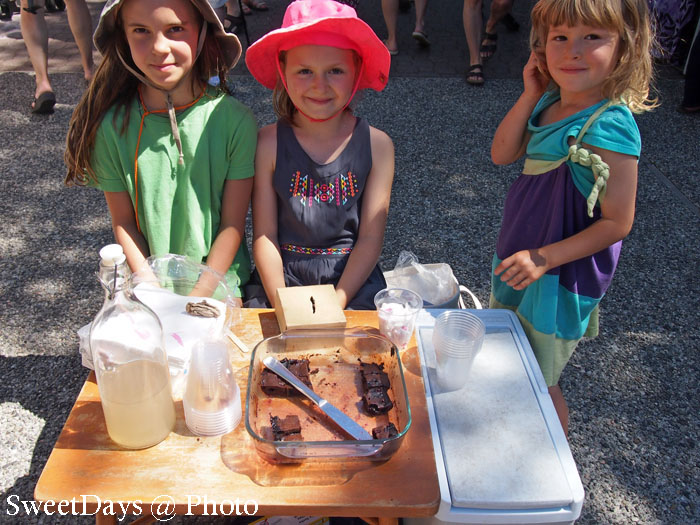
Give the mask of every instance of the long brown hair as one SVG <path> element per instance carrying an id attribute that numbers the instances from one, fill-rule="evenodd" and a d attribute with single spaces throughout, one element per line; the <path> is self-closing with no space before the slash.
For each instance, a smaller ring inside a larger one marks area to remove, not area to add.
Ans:
<path id="1" fill-rule="evenodd" d="M 635 114 L 657 107 L 656 99 L 650 97 L 650 87 L 653 80 L 653 62 L 651 52 L 654 41 L 646 0 L 539 0 L 532 10 L 532 27 L 530 37 L 530 45 L 540 58 L 544 58 L 544 48 L 550 27 L 562 25 L 571 26 L 582 24 L 594 27 L 602 27 L 616 32 L 619 36 L 619 57 L 615 68 L 602 85 L 603 95 L 610 100 L 621 99 Z"/>
<path id="2" fill-rule="evenodd" d="M 107 111 L 114 106 L 116 109 L 113 122 L 115 126 L 118 114 L 124 113 L 123 125 L 120 131 L 122 135 L 127 129 L 129 117 L 128 106 L 138 95 L 137 91 L 140 81 L 124 67 L 118 53 L 131 68 L 138 69 L 133 62 L 119 13 L 116 20 L 115 32 L 106 49 L 103 58 L 90 83 L 77 105 L 70 120 L 64 159 L 67 169 L 65 185 L 85 185 L 91 180 L 97 182 L 97 177 L 91 165 L 91 159 L 97 132 Z M 207 31 L 202 51 L 194 63 L 192 73 L 192 82 L 204 85 L 211 76 L 218 75 L 220 82 L 218 88 L 220 92 L 230 93 L 226 80 L 226 60 L 222 49 L 212 31 Z M 200 26 L 204 22 L 198 10 L 194 9 L 198 16 Z"/>

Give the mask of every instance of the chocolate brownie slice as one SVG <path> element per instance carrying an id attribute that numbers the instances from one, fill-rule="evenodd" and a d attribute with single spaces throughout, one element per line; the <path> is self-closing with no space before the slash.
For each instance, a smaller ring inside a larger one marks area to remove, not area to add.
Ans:
<path id="1" fill-rule="evenodd" d="M 392 438 L 398 435 L 398 431 L 392 422 L 387 424 L 388 425 L 376 427 L 372 429 L 372 435 L 374 439 L 385 439 Z"/>
<path id="2" fill-rule="evenodd" d="M 393 407 L 393 403 L 388 396 L 387 389 L 383 388 L 371 388 L 365 392 L 362 399 L 366 411 L 372 415 L 377 415 L 386 413 Z"/>
<path id="3" fill-rule="evenodd" d="M 302 394 L 280 377 L 269 369 L 264 368 L 261 377 L 261 390 L 270 397 L 285 397 L 302 396 Z M 280 361 L 286 368 L 306 385 L 310 388 L 313 389 L 309 376 L 310 370 L 308 359 L 289 359 L 285 358 Z"/>
<path id="4" fill-rule="evenodd" d="M 270 416 L 271 426 L 273 437 L 275 441 L 302 441 L 300 421 L 298 417 L 294 415 L 290 415 L 282 419 L 277 416 Z"/>
<path id="5" fill-rule="evenodd" d="M 379 365 L 375 363 L 360 363 L 360 369 L 364 391 L 363 402 L 365 409 L 369 414 L 376 415 L 388 412 L 394 406 L 388 396 L 388 390 L 390 386 L 390 381 L 388 375 L 383 369 L 383 365 Z"/>
<path id="6" fill-rule="evenodd" d="M 373 363 L 361 363 L 361 372 L 363 387 L 366 391 L 372 388 L 384 388 L 388 389 L 390 386 L 390 381 L 388 375 L 383 371 L 383 367 Z"/>

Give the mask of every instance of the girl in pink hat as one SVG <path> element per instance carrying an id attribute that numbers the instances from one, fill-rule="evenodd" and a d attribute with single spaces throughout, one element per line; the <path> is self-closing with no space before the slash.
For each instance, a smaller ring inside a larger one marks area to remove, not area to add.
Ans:
<path id="1" fill-rule="evenodd" d="M 366 120 L 354 116 L 349 105 L 358 90 L 368 88 L 380 91 L 387 83 L 390 64 L 389 52 L 369 26 L 359 19 L 352 7 L 329 0 L 298 0 L 288 6 L 281 29 L 269 32 L 247 50 L 246 63 L 253 76 L 263 85 L 273 90 L 273 105 L 279 121 L 259 130 L 253 196 L 253 251 L 259 285 L 246 287 L 247 306 L 275 305 L 275 291 L 281 287 L 333 283 L 342 308 L 374 309 L 373 296 L 387 285 L 377 262 L 381 252 L 394 172 L 394 150 L 392 141 L 385 133 L 369 126 Z"/>
<path id="2" fill-rule="evenodd" d="M 257 126 L 251 111 L 231 96 L 226 85 L 226 75 L 241 56 L 241 46 L 236 36 L 227 34 L 207 0 L 107 0 L 93 39 L 104 58 L 70 121 L 65 158 L 68 169 L 66 184 L 98 186 L 105 194 L 116 241 L 123 246 L 131 271 L 137 271 L 147 257 L 171 253 L 188 256 L 225 275 L 231 290 L 241 296 L 239 285 L 247 282 L 250 275 L 250 259 L 245 240 L 245 220 L 252 192 Z M 196 293 L 208 296 L 212 290 L 200 282 Z M 207 80 L 215 74 L 221 80 L 218 87 L 207 85 Z"/>

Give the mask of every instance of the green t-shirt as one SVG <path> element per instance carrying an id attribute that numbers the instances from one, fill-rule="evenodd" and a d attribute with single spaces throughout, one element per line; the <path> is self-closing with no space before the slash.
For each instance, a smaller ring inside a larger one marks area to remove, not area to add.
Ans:
<path id="1" fill-rule="evenodd" d="M 143 108 L 137 99 L 128 106 L 129 122 L 125 134 L 121 133 L 125 110 L 121 109 L 115 118 L 115 107 L 107 111 L 97 133 L 91 163 L 97 177 L 97 187 L 106 192 L 128 192 L 133 204 L 136 196 L 134 177 L 136 148 L 138 142 L 138 204 L 134 206 L 137 210 L 140 229 L 148 244 L 151 255 L 180 254 L 204 263 L 220 227 L 222 200 L 225 181 L 253 177 L 257 134 L 257 125 L 251 110 L 232 97 L 209 88 L 203 97 L 192 106 L 176 113 L 184 157 L 184 164 L 178 164 L 179 155 L 167 113 L 155 113 L 146 116 L 140 133 Z M 244 237 L 227 275 L 228 284 L 237 296 L 241 296 L 240 287 L 249 280 L 251 263 Z"/>

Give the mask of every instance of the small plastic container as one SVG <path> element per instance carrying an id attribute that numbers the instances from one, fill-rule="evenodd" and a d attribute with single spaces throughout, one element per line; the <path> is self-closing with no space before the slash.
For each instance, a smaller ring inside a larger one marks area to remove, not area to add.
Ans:
<path id="1" fill-rule="evenodd" d="M 482 346 L 485 334 L 485 326 L 482 320 L 473 314 L 463 310 L 448 310 L 439 315 L 436 320 L 433 335 L 433 345 L 436 355 L 436 372 L 438 383 L 444 391 L 458 390 L 465 385 L 472 363 Z"/>
<path id="2" fill-rule="evenodd" d="M 401 361 L 396 347 L 386 338 L 362 329 L 288 331 L 277 336 L 265 339 L 256 345 L 251 356 L 246 397 L 246 429 L 253 439 L 256 450 L 261 457 L 272 463 L 294 463 L 310 461 L 348 460 L 381 461 L 388 459 L 397 451 L 411 425 L 411 415 Z M 392 422 L 398 431 L 398 435 L 391 438 L 364 440 L 349 439 L 307 399 L 302 397 L 281 398 L 268 396 L 260 389 L 263 361 L 269 354 L 278 359 L 308 359 L 312 373 L 309 377 L 314 391 L 351 417 L 369 432 L 376 427 Z M 391 383 L 388 394 L 394 406 L 388 413 L 375 416 L 367 415 L 362 408 L 363 388 L 360 373 L 359 362 L 381 364 Z M 277 441 L 271 436 L 270 415 L 283 418 L 289 415 L 299 416 L 303 441 Z"/>
<path id="3" fill-rule="evenodd" d="M 226 343 L 219 339 L 207 339 L 196 345 L 193 350 L 190 366 L 187 376 L 187 384 L 183 400 L 184 413 L 187 426 L 195 435 L 208 436 L 223 435 L 233 430 L 240 422 L 242 416 L 240 392 L 232 371 Z"/>
<path id="4" fill-rule="evenodd" d="M 378 314 L 380 332 L 387 337 L 401 350 L 405 349 L 413 333 L 416 319 L 423 306 L 423 300 L 418 294 L 408 289 L 396 288 L 390 288 L 379 291 L 375 296 L 374 301 Z"/>

